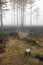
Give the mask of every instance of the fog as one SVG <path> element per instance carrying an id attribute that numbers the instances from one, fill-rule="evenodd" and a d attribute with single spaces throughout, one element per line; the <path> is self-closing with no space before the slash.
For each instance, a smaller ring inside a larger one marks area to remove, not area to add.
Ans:
<path id="1" fill-rule="evenodd" d="M 31 24 L 32 26 L 43 26 L 43 0 L 40 0 L 40 1 L 39 0 L 35 0 L 36 2 L 33 4 L 33 7 L 32 7 L 32 20 L 31 20 Z M 2 18 L 3 18 L 3 26 L 17 26 L 17 5 L 15 5 L 15 13 L 14 13 L 14 9 L 13 10 L 12 3 L 10 2 L 10 0 L 7 0 L 9 2 L 7 3 L 7 9 L 9 9 L 8 11 L 5 11 L 3 10 L 2 13 L 3 13 Z M 25 8 L 24 22 L 23 23 L 24 26 L 30 26 L 30 16 L 31 14 L 30 14 L 30 9 L 29 8 L 30 8 L 30 5 L 29 4 L 26 4 L 26 7 Z M 21 12 L 20 9 L 18 9 L 18 26 L 20 26 L 21 25 Z M 38 16 L 38 22 L 37 22 L 37 12 L 34 11 L 37 10 L 37 8 L 39 8 L 39 11 L 38 11 L 39 13 L 38 14 L 40 15 Z M 14 15 L 16 15 L 14 16 Z M 0 24 L 1 25 L 1 23 Z M 5 8 L 6 8 L 6 7 Z M 0 21 L 1 22 L 1 21 Z"/>

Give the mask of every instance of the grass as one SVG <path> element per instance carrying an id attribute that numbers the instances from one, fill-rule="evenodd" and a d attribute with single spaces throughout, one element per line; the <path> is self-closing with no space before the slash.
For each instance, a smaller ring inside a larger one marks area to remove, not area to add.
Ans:
<path id="1" fill-rule="evenodd" d="M 43 59 L 43 48 L 42 47 L 40 47 L 41 45 L 40 42 L 37 42 L 37 40 L 34 41 L 33 39 L 32 40 L 29 38 L 27 39 L 27 37 L 25 39 L 23 37 L 22 40 L 12 36 L 12 35 L 5 38 L 8 38 L 9 41 L 6 42 L 6 48 L 5 49 L 6 49 L 6 52 L 5 53 L 0 54 L 0 65 L 43 65 L 43 61 L 40 60 L 40 59 Z M 25 50 L 26 48 L 30 48 L 31 49 L 31 56 L 30 57 L 25 55 Z M 31 42 L 33 43 L 34 42 L 34 44 L 33 45 L 29 44 Z M 39 47 L 37 48 L 37 44 L 40 45 Z M 39 58 L 37 56 L 39 56 Z M 29 41 L 27 42 L 27 41 Z M 37 44 L 36 43 L 37 42 Z M 42 42 L 43 42 L 43 41 Z M 35 44 L 35 45 L 34 44 Z M 36 46 L 36 47 L 35 46 Z"/>
<path id="2" fill-rule="evenodd" d="M 42 47 L 43 48 L 42 44 L 41 46 L 40 43 L 40 42 L 32 38 L 24 37 L 26 38 L 22 38 L 21 40 L 26 42 L 27 43 L 31 46 L 33 46 L 37 48 L 38 48 Z"/>

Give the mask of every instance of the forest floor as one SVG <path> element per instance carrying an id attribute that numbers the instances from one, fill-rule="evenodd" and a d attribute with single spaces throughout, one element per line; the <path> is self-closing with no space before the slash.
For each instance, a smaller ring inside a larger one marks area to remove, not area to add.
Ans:
<path id="1" fill-rule="evenodd" d="M 27 39 L 26 35 L 28 36 L 28 38 L 30 38 L 28 35 L 24 33 L 22 34 L 23 33 L 19 34 L 20 35 L 20 38 L 22 37 L 24 39 L 20 40 L 19 38 L 16 38 L 12 36 L 8 36 L 8 41 L 6 42 L 6 49 L 5 49 L 5 52 L 3 52 L 2 54 L 0 53 L 0 65 L 43 65 L 43 37 L 40 38 L 40 37 L 33 37 L 33 39 L 35 39 L 37 41 L 37 44 L 36 45 L 34 44 L 32 45 L 32 44 L 29 44 L 29 42 L 27 42 L 28 40 L 25 40 L 25 37 L 26 37 L 26 39 Z M 25 55 L 25 50 L 27 48 L 31 49 L 31 55 L 30 56 L 27 55 L 27 56 Z M 37 44 L 39 45 L 38 47 Z M 32 38 L 32 37 L 31 37 Z"/>

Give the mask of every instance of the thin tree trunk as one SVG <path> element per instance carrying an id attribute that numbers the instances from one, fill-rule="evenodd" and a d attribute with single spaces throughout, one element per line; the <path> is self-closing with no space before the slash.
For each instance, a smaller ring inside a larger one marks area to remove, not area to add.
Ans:
<path id="1" fill-rule="evenodd" d="M 23 30 L 24 22 L 24 5 L 21 5 L 21 27 Z"/>
<path id="2" fill-rule="evenodd" d="M 31 6 L 30 17 L 30 29 L 32 25 L 32 4 L 31 2 Z"/>
<path id="3" fill-rule="evenodd" d="M 1 29 L 3 25 L 2 16 L 2 7 L 1 9 Z"/>
<path id="4" fill-rule="evenodd" d="M 22 24 L 24 28 L 24 3 L 23 5 L 23 21 Z"/>
<path id="5" fill-rule="evenodd" d="M 15 2 L 14 4 L 14 28 L 15 26 Z"/>
<path id="6" fill-rule="evenodd" d="M 17 3 L 17 31 L 18 29 L 18 1 Z"/>
<path id="7" fill-rule="evenodd" d="M 30 6 L 31 4 L 30 9 L 30 35 L 31 37 L 31 33 L 32 21 L 32 0 L 30 0 Z"/>
<path id="8" fill-rule="evenodd" d="M 22 13 L 23 15 L 22 10 L 22 3 L 21 6 L 21 30 L 22 28 Z"/>
<path id="9" fill-rule="evenodd" d="M 39 13 L 37 8 L 37 23 L 36 23 L 38 27 L 38 19 Z"/>

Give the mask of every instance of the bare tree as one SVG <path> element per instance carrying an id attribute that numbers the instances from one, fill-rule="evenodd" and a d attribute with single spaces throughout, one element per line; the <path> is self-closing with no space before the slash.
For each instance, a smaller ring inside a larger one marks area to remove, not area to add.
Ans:
<path id="1" fill-rule="evenodd" d="M 16 21 L 15 20 L 15 4 L 16 6 L 17 18 L 16 17 L 17 21 L 17 29 L 18 27 L 18 0 L 10 0 L 11 4 L 13 1 L 12 9 L 13 7 L 14 13 L 14 26 Z"/>
<path id="2" fill-rule="evenodd" d="M 21 0 L 20 4 L 21 2 L 21 29 L 22 27 L 23 29 L 24 25 L 25 20 L 24 22 L 25 12 L 26 4 L 27 0 Z"/>
<path id="3" fill-rule="evenodd" d="M 15 1 L 16 1 L 17 7 L 17 29 L 18 27 L 18 5 L 20 5 L 21 9 L 21 27 L 25 26 L 24 25 L 24 21 L 25 23 L 24 19 L 25 15 L 25 11 L 26 5 L 27 3 L 31 5 L 30 10 L 31 10 L 30 14 L 31 12 L 30 19 L 30 25 L 31 27 L 32 19 L 32 5 L 34 1 L 33 0 L 9 0 L 12 1 L 14 5 L 13 5 L 15 8 Z M 13 15 L 15 16 L 15 14 Z M 14 10 L 15 10 L 15 9 L 14 8 Z M 15 18 L 16 17 L 14 17 L 14 18 Z"/>
<path id="4" fill-rule="evenodd" d="M 0 0 L 0 8 L 1 14 L 0 12 L 1 16 L 0 14 L 1 18 L 1 29 L 3 26 L 3 8 L 2 8 L 4 4 L 5 6 L 7 2 L 5 1 L 7 0 L 2 1 L 4 0 Z"/>
<path id="5" fill-rule="evenodd" d="M 39 15 L 40 11 L 40 8 L 38 7 L 34 10 L 36 14 L 35 17 L 36 15 L 36 24 L 38 27 L 38 23 L 40 14 Z"/>

